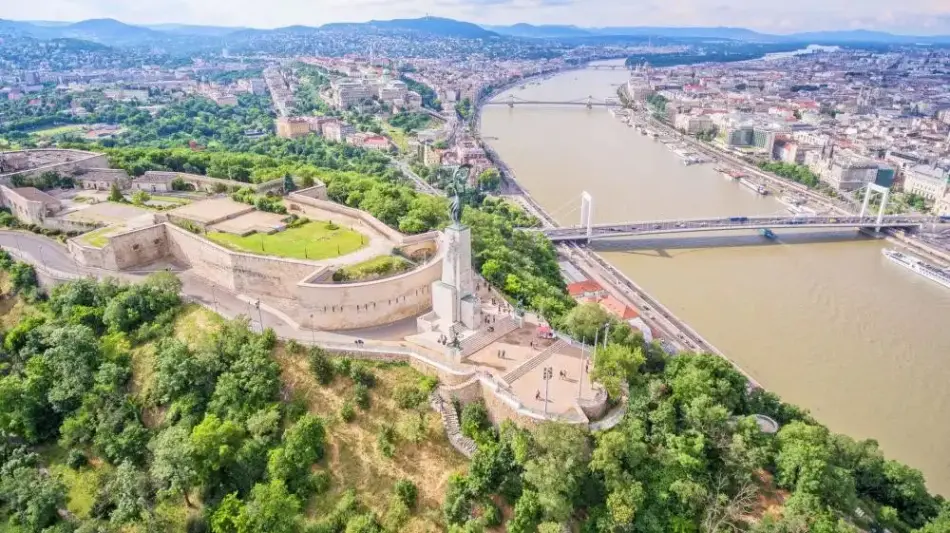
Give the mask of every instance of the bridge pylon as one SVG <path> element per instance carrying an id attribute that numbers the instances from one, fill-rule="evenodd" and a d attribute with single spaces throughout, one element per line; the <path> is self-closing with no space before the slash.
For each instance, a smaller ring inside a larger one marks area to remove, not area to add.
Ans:
<path id="1" fill-rule="evenodd" d="M 592 195 L 586 191 L 583 191 L 581 195 L 580 225 L 585 228 L 586 242 L 589 244 L 592 236 L 593 210 L 593 204 Z"/>
<path id="2" fill-rule="evenodd" d="M 881 195 L 881 203 L 878 209 L 875 228 L 875 232 L 880 232 L 883 218 L 886 210 L 890 189 L 870 182 L 866 187 L 865 191 L 865 195 L 860 214 L 862 217 L 866 214 L 872 195 L 876 193 Z"/>
<path id="3" fill-rule="evenodd" d="M 587 109 L 592 109 L 593 107 L 593 97 L 589 95 L 587 101 L 586 105 Z"/>
<path id="4" fill-rule="evenodd" d="M 508 100 L 507 104 L 509 108 L 514 108 L 514 102 L 515 104 L 514 97 L 514 96 L 510 94 L 508 98 Z"/>

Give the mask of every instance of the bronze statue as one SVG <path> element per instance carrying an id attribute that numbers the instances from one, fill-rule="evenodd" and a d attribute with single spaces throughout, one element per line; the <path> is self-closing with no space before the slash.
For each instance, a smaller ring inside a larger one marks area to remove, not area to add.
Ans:
<path id="1" fill-rule="evenodd" d="M 460 193 L 464 193 L 466 189 L 471 166 L 467 164 L 459 166 L 455 169 L 447 187 L 445 191 L 455 193 L 450 204 L 450 215 L 454 224 L 460 224 L 462 211 L 462 202 L 460 197 Z"/>

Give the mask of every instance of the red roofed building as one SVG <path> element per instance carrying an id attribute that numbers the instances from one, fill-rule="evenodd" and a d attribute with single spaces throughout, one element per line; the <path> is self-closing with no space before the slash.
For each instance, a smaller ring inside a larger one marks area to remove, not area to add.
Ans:
<path id="1" fill-rule="evenodd" d="M 603 309 L 625 321 L 631 320 L 639 317 L 639 314 L 632 308 L 624 304 L 611 295 L 609 295 L 598 302 Z"/>
<path id="2" fill-rule="evenodd" d="M 577 300 L 598 300 L 606 295 L 606 291 L 598 282 L 589 279 L 567 285 L 567 290 L 571 297 Z"/>

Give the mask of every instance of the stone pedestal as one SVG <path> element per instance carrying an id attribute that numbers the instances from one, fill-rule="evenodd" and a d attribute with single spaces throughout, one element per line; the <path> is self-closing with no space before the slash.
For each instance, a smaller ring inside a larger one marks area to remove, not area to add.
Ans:
<path id="1" fill-rule="evenodd" d="M 442 244 L 445 250 L 441 280 L 433 283 L 432 288 L 433 312 L 436 316 L 443 333 L 448 334 L 447 329 L 454 324 L 460 323 L 469 330 L 476 330 L 482 324 L 481 308 L 475 290 L 475 283 L 472 265 L 471 238 L 471 228 L 458 224 L 453 224 L 444 231 Z"/>

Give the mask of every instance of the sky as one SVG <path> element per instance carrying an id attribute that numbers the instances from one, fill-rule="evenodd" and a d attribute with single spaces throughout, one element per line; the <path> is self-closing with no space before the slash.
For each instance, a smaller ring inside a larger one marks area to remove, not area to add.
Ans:
<path id="1" fill-rule="evenodd" d="M 20 20 L 75 21 L 92 18 L 112 18 L 135 24 L 175 23 L 270 28 L 299 24 L 314 26 L 330 22 L 358 22 L 374 19 L 411 18 L 429 15 L 453 18 L 483 24 L 511 24 L 522 22 L 537 24 L 569 24 L 592 27 L 617 26 L 734 26 L 775 33 L 788 33 L 801 31 L 866 29 L 918 35 L 950 34 L 950 0 L 799 0 L 780 2 L 757 0 L 42 0 L 38 1 L 0 0 L 0 18 Z"/>

